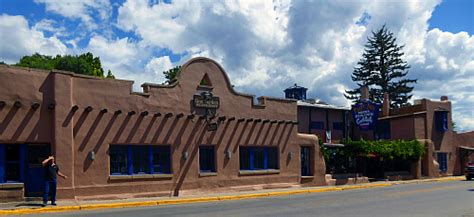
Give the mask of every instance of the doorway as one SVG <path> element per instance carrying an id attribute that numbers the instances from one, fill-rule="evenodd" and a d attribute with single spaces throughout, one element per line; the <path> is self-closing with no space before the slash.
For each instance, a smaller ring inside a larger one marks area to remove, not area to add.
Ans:
<path id="1" fill-rule="evenodd" d="M 26 169 L 25 192 L 25 197 L 38 197 L 42 195 L 43 191 L 44 175 L 45 171 L 42 165 L 42 161 L 48 157 L 51 153 L 49 145 L 39 144 L 30 144 L 27 146 Z"/>
<path id="2" fill-rule="evenodd" d="M 305 146 L 301 146 L 301 157 L 300 155 L 301 161 L 301 176 L 312 176 L 311 159 L 311 147 Z"/>

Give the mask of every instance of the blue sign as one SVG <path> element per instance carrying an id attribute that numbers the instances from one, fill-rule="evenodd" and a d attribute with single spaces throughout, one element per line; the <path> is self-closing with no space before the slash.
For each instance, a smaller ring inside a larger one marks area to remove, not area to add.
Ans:
<path id="1" fill-rule="evenodd" d="M 352 106 L 352 112 L 356 125 L 358 125 L 360 130 L 371 130 L 376 123 L 378 119 L 378 115 L 380 107 L 380 104 L 372 102 L 373 101 L 367 100 L 363 100 L 359 102 Z"/>

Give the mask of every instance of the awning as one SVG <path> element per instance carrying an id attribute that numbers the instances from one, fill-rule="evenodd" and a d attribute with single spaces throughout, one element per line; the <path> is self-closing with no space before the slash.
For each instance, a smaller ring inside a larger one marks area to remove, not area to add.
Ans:
<path id="1" fill-rule="evenodd" d="M 461 149 L 462 149 L 470 151 L 474 151 L 474 147 L 460 146 L 458 147 Z"/>
<path id="2" fill-rule="evenodd" d="M 344 147 L 344 144 L 337 144 L 327 143 L 323 143 L 323 146 L 330 147 Z"/>

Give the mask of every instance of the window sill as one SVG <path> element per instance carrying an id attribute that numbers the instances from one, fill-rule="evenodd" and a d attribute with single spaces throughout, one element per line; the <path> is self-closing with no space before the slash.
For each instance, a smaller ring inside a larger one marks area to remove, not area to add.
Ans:
<path id="1" fill-rule="evenodd" d="M 239 173 L 239 175 L 257 175 L 274 174 L 279 174 L 280 172 L 280 170 L 276 169 L 269 169 L 265 170 L 241 170 Z"/>
<path id="2" fill-rule="evenodd" d="M 217 172 L 201 172 L 200 171 L 199 176 L 202 177 L 217 176 Z"/>
<path id="3" fill-rule="evenodd" d="M 312 179 L 315 177 L 313 176 L 301 176 L 302 179 Z"/>
<path id="4" fill-rule="evenodd" d="M 22 183 L 0 183 L 0 189 L 4 189 L 8 190 L 13 189 L 22 189 L 24 188 L 24 184 Z"/>
<path id="5" fill-rule="evenodd" d="M 168 178 L 172 178 L 173 176 L 173 174 L 136 174 L 134 175 L 110 175 L 109 178 L 111 180 L 125 180 L 142 179 L 151 179 Z"/>

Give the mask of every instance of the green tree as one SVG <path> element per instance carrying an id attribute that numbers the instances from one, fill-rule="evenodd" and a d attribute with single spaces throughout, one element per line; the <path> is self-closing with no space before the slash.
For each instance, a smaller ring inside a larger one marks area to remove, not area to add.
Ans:
<path id="1" fill-rule="evenodd" d="M 37 68 L 49 70 L 55 69 L 69 71 L 79 74 L 94 76 L 104 78 L 104 70 L 102 67 L 101 62 L 99 57 L 94 57 L 92 53 L 88 52 L 80 55 L 63 55 L 65 56 L 58 55 L 54 57 L 40 54 L 36 53 L 30 56 L 25 56 L 21 58 L 19 62 L 14 65 L 25 67 L 33 68 Z M 109 78 L 114 78 L 112 73 L 109 69 L 107 76 Z"/>
<path id="2" fill-rule="evenodd" d="M 351 76 L 352 80 L 358 85 L 358 88 L 351 90 L 346 90 L 345 98 L 355 101 L 360 99 L 360 87 L 365 86 L 370 86 L 370 99 L 376 102 L 383 102 L 383 93 L 388 93 L 392 108 L 398 108 L 409 104 L 408 101 L 412 96 L 413 86 L 408 85 L 412 83 L 416 83 L 417 79 L 409 79 L 405 78 L 410 67 L 402 58 L 404 54 L 402 50 L 404 46 L 400 46 L 396 44 L 396 39 L 391 32 L 384 26 L 376 32 L 372 32 L 372 36 L 368 38 L 368 41 L 365 47 L 362 59 L 357 64 Z"/>
<path id="3" fill-rule="evenodd" d="M 107 74 L 106 78 L 110 78 L 115 79 L 115 76 L 112 74 L 110 68 L 107 73 Z"/>
<path id="4" fill-rule="evenodd" d="M 181 70 L 181 66 L 176 66 L 168 70 L 163 72 L 163 73 L 165 76 L 166 81 L 163 83 L 169 84 L 174 83 L 176 80 L 177 73 Z"/>

